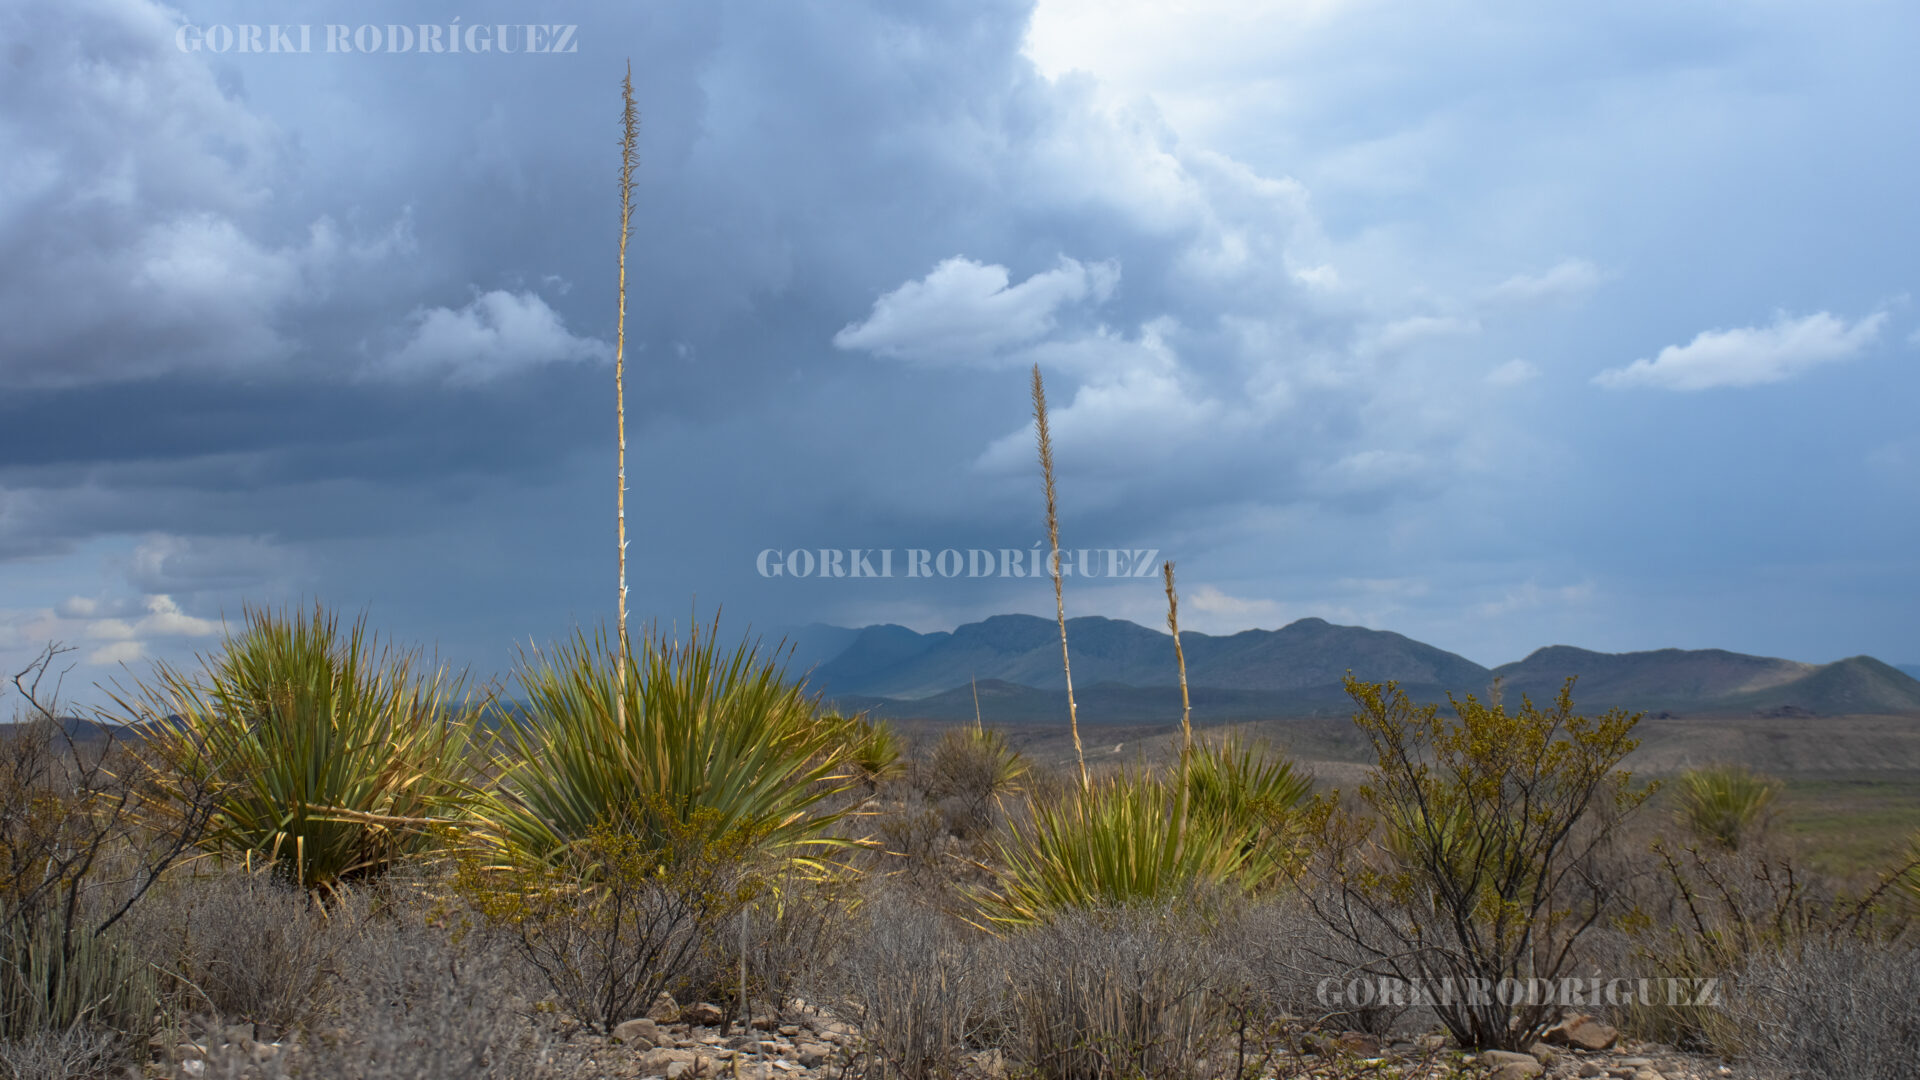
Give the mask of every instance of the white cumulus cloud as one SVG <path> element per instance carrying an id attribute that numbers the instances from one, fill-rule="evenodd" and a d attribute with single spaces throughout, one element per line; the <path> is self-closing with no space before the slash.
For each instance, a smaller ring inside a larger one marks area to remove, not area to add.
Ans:
<path id="1" fill-rule="evenodd" d="M 1876 338 L 1887 316 L 1881 311 L 1850 324 L 1824 311 L 1797 320 L 1781 313 L 1770 326 L 1704 331 L 1684 346 L 1666 346 L 1654 359 L 1639 359 L 1625 367 L 1606 370 L 1594 377 L 1593 383 L 1613 390 L 1641 386 L 1682 391 L 1757 385 L 1783 381 L 1817 365 L 1843 360 L 1858 353 Z"/>
<path id="2" fill-rule="evenodd" d="M 917 361 L 962 362 L 992 360 L 1004 348 L 1037 340 L 1054 330 L 1060 308 L 1090 299 L 1097 303 L 1108 299 L 1120 276 L 1117 262 L 1084 263 L 1064 256 L 1055 269 L 1035 274 L 1019 284 L 1011 284 L 1008 268 L 958 256 L 941 261 L 923 279 L 910 281 L 879 297 L 866 320 L 843 327 L 832 339 L 837 348 L 864 350 L 890 357 Z"/>
<path id="3" fill-rule="evenodd" d="M 559 315 L 536 293 L 493 290 L 479 295 L 458 310 L 442 306 L 413 312 L 413 332 L 404 345 L 384 359 L 376 371 L 394 378 L 442 377 L 454 382 L 482 382 L 529 367 L 557 362 L 611 359 L 613 349 L 604 342 L 570 333 Z"/>

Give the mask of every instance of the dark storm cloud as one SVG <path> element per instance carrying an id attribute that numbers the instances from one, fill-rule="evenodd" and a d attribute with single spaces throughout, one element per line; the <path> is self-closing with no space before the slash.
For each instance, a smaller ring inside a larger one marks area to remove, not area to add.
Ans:
<path id="1" fill-rule="evenodd" d="M 578 25 L 579 52 L 562 55 L 213 55 L 176 48 L 177 25 L 258 22 L 255 4 L 32 0 L 0 12 L 0 35 L 17 42 L 0 75 L 0 523 L 0 559 L 21 598 L 0 600 L 0 645 L 100 620 L 185 630 L 246 598 L 297 590 L 377 611 L 397 631 L 497 660 L 504 643 L 602 617 L 610 603 L 617 84 L 631 58 L 642 118 L 627 332 L 636 609 L 675 615 L 695 596 L 759 621 L 897 617 L 931 625 L 1052 600 L 1016 580 L 846 590 L 758 577 L 752 558 L 762 547 L 1020 547 L 1039 535 L 1024 369 L 1042 364 L 1053 404 L 1068 545 L 1160 547 L 1192 569 L 1199 613 L 1242 624 L 1308 613 L 1527 644 L 1606 604 L 1620 633 L 1638 618 L 1591 580 L 1645 543 L 1658 515 L 1622 507 L 1657 488 L 1666 519 L 1700 531 L 1674 564 L 1720 574 L 1683 493 L 1703 457 L 1686 438 L 1648 486 L 1614 462 L 1648 456 L 1614 452 L 1623 414 L 1733 445 L 1781 404 L 1699 418 L 1589 380 L 1704 334 L 1767 325 L 1777 294 L 1696 309 L 1686 288 L 1632 284 L 1666 255 L 1667 229 L 1540 230 L 1618 189 L 1635 153 L 1693 138 L 1689 117 L 1737 115 L 1717 78 L 1674 124 L 1577 112 L 1605 174 L 1514 156 L 1566 120 L 1522 94 L 1479 129 L 1488 89 L 1613 79 L 1630 101 L 1661 100 L 1693 65 L 1742 63 L 1744 36 L 1683 20 L 1656 50 L 1612 46 L 1569 67 L 1501 58 L 1576 53 L 1564 26 L 1514 17 L 1467 62 L 1434 41 L 1344 8 L 1286 38 L 1301 79 L 1326 72 L 1323 94 L 1263 96 L 1264 51 L 1239 42 L 1201 74 L 1245 88 L 1247 126 L 1273 129 L 1222 150 L 1086 76 L 1042 77 L 1024 53 L 1028 3 L 571 5 L 539 13 L 516 0 L 461 5 L 465 24 L 551 19 Z M 1830 307 L 1850 325 L 1888 307 L 1886 275 L 1839 295 L 1794 291 L 1796 320 Z M 393 23 L 390 6 L 276 5 L 281 23 Z M 1154 600 L 1085 590 L 1081 601 L 1152 622 Z M 1610 498 L 1594 508 L 1564 497 L 1574 480 Z M 1434 146 L 1490 164 L 1449 173 Z M 1183 103 L 1243 100 L 1211 82 Z M 1581 304 L 1620 294 L 1634 299 L 1589 319 Z M 1672 271 L 1692 283 L 1722 279 L 1700 261 Z M 1899 448 L 1846 447 L 1899 469 Z M 1355 62 L 1384 41 L 1380 70 Z M 1291 123 L 1304 100 L 1327 114 Z"/>

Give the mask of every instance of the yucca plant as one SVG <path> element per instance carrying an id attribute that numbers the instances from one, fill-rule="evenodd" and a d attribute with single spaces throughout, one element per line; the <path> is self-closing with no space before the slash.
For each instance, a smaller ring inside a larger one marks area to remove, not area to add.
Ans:
<path id="1" fill-rule="evenodd" d="M 1765 814 L 1779 792 L 1779 781 L 1756 774 L 1745 766 L 1717 765 L 1689 770 L 1678 778 L 1679 813 L 1684 824 L 1702 839 L 1714 842 L 1729 850 L 1737 850 L 1765 824 Z"/>
<path id="2" fill-rule="evenodd" d="M 1244 842 L 1244 833 L 1215 816 L 1191 812 L 1173 784 L 1145 772 L 1128 770 L 1094 782 L 1063 799 L 1038 801 L 1028 823 L 1014 823 L 998 846 L 997 887 L 978 896 L 984 922 L 1008 927 L 1037 924 L 1062 910 L 1122 907 L 1140 903 L 1176 902 L 1208 886 L 1247 889 L 1258 883 L 1262 864 Z"/>
<path id="3" fill-rule="evenodd" d="M 218 854 L 271 862 L 288 880 L 328 892 L 350 879 L 380 873 L 438 843 L 433 825 L 459 816 L 474 798 L 471 746 L 465 721 L 475 705 L 463 692 L 464 680 L 442 668 L 424 669 L 417 653 L 383 646 L 366 631 L 364 615 L 342 634 L 337 618 L 316 604 L 309 615 L 247 610 L 243 630 L 195 676 L 163 663 L 132 699 L 115 698 L 124 712 L 152 729 L 146 752 L 161 798 L 154 803 L 159 816 L 191 807 L 208 790 L 216 802 L 201 843 Z"/>
<path id="4" fill-rule="evenodd" d="M 1020 787 L 1029 770 L 1028 762 L 1008 744 L 1004 734 L 978 723 L 947 729 L 919 765 L 919 781 L 927 799 L 937 807 L 943 830 L 959 838 L 974 838 L 990 832 L 1007 796 Z"/>
<path id="5" fill-rule="evenodd" d="M 858 782 L 848 763 L 850 726 L 843 720 L 822 715 L 816 699 L 749 641 L 727 650 L 717 644 L 717 629 L 694 627 L 685 643 L 649 630 L 625 658 L 604 633 L 576 636 L 547 653 L 523 654 L 516 677 L 527 706 L 523 715 L 505 716 L 499 732 L 498 783 L 482 814 L 484 830 L 511 862 L 549 864 L 617 818 L 646 844 L 663 849 L 693 822 L 719 836 L 754 835 L 758 853 L 813 865 L 844 842 L 824 833 L 844 813 L 838 799 Z"/>
<path id="6" fill-rule="evenodd" d="M 1219 822 L 1225 829 L 1238 832 L 1249 857 L 1248 869 L 1255 881 L 1298 861 L 1304 854 L 1299 835 L 1300 810 L 1312 791 L 1313 776 L 1264 745 L 1231 736 L 1198 739 L 1186 754 L 1181 773 L 1191 815 Z"/>
<path id="7" fill-rule="evenodd" d="M 855 778 L 871 793 L 883 783 L 899 775 L 905 768 L 903 741 L 899 733 L 884 721 L 858 716 L 844 718 L 828 716 L 828 724 L 838 723 L 841 729 L 837 739 L 845 748 L 845 759 Z"/>

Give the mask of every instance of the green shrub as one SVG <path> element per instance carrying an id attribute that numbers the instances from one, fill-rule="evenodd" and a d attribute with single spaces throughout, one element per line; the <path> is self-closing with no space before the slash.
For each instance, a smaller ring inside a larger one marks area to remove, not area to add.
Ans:
<path id="1" fill-rule="evenodd" d="M 1144 772 L 1126 771 L 1059 799 L 1037 801 L 1029 822 L 1013 824 L 998 845 L 997 887 L 979 894 L 983 917 L 991 923 L 1013 926 L 1037 924 L 1059 911 L 1175 901 L 1212 885 L 1243 889 L 1255 886 L 1266 864 L 1244 843 L 1245 831 L 1217 817 L 1193 812 L 1181 797 L 1177 785 Z"/>
<path id="2" fill-rule="evenodd" d="M 846 842 L 824 834 L 846 809 L 836 802 L 858 783 L 847 761 L 865 733 L 841 718 L 821 716 L 816 700 L 749 642 L 723 652 L 711 628 L 703 638 L 697 626 L 685 644 L 648 632 L 624 663 L 602 634 L 590 640 L 582 634 L 548 654 L 523 656 L 517 678 L 527 705 L 525 716 L 507 716 L 500 730 L 499 781 L 483 814 L 486 828 L 510 860 L 523 865 L 553 861 L 622 814 L 642 845 L 664 846 L 698 820 L 718 838 L 751 834 L 763 852 L 812 863 Z"/>
<path id="3" fill-rule="evenodd" d="M 1428 983 L 1497 987 L 1505 979 L 1557 978 L 1572 966 L 1578 939 L 1618 903 L 1620 885 L 1598 865 L 1621 818 L 1650 795 L 1617 766 L 1636 745 L 1629 734 L 1638 718 L 1616 710 L 1592 719 L 1574 713 L 1569 679 L 1552 707 L 1541 709 L 1525 698 L 1517 711 L 1467 698 L 1453 702 L 1456 720 L 1442 720 L 1435 705 L 1416 705 L 1393 682 L 1383 686 L 1347 679 L 1347 689 L 1359 707 L 1353 719 L 1372 744 L 1376 766 L 1358 794 L 1367 814 L 1345 812 L 1323 800 L 1316 887 L 1303 894 L 1317 916 L 1358 947 L 1367 969 Z M 1464 995 L 1433 1008 L 1452 1036 L 1463 1046 L 1523 1048 L 1554 1018 L 1551 1007 Z"/>
<path id="4" fill-rule="evenodd" d="M 1730 850 L 1736 850 L 1766 823 L 1764 815 L 1781 789 L 1778 781 L 1754 773 L 1745 766 L 1720 765 L 1689 770 L 1678 777 L 1679 813 L 1682 821 L 1699 839 L 1713 841 Z"/>
<path id="5" fill-rule="evenodd" d="M 1181 769 L 1192 814 L 1219 822 L 1226 830 L 1241 832 L 1251 867 L 1261 876 L 1296 863 L 1301 847 L 1301 811 L 1312 790 L 1313 777 L 1262 744 L 1229 737 L 1196 740 Z"/>
<path id="6" fill-rule="evenodd" d="M 215 802 L 201 842 L 218 853 L 272 863 L 286 880 L 327 892 L 350 879 L 378 874 L 437 843 L 428 825 L 460 813 L 473 799 L 461 680 L 441 670 L 418 671 L 419 653 L 384 648 L 366 632 L 364 616 L 342 635 L 337 620 L 317 605 L 307 617 L 249 610 L 244 629 L 196 678 L 163 663 L 135 701 L 120 700 L 123 710 L 154 728 L 148 745 L 165 807 L 177 816 L 190 812 L 207 791 Z"/>

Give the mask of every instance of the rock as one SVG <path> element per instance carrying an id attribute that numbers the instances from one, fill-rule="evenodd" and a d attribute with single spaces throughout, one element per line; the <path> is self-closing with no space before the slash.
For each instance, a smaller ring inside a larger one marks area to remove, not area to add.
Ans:
<path id="1" fill-rule="evenodd" d="M 1535 1042 L 1526 1049 L 1528 1054 L 1544 1065 L 1551 1065 L 1558 1056 L 1553 1049 L 1541 1042 Z"/>
<path id="2" fill-rule="evenodd" d="M 181 1062 L 179 1068 L 183 1075 L 194 1077 L 205 1075 L 208 1069 L 204 1060 L 197 1058 L 190 1058 Z"/>
<path id="3" fill-rule="evenodd" d="M 779 1026 L 777 1018 L 767 1015 L 752 1016 L 750 1025 L 753 1029 L 764 1031 L 773 1031 Z"/>
<path id="4" fill-rule="evenodd" d="M 657 996 L 645 1015 L 660 1024 L 672 1024 L 680 1021 L 680 1008 L 671 995 L 663 991 Z"/>
<path id="5" fill-rule="evenodd" d="M 1614 1067 L 1632 1069 L 1653 1068 L 1655 1063 L 1651 1059 L 1643 1057 L 1623 1057 L 1613 1063 Z"/>
<path id="6" fill-rule="evenodd" d="M 831 1050 L 822 1044 L 809 1042 L 800 1042 L 796 1048 L 796 1058 L 802 1066 L 809 1069 L 818 1067 L 826 1063 L 831 1057 Z"/>
<path id="7" fill-rule="evenodd" d="M 716 1076 L 718 1069 L 718 1062 L 715 1057 L 699 1054 L 695 1054 L 667 1063 L 664 1074 L 670 1080 L 695 1080 L 699 1078 Z"/>
<path id="8" fill-rule="evenodd" d="M 1529 1057 L 1524 1061 L 1509 1062 L 1498 1067 L 1491 1075 L 1491 1080 L 1531 1080 L 1544 1074 L 1546 1069 L 1537 1061 Z"/>
<path id="9" fill-rule="evenodd" d="M 682 1012 L 682 1018 L 691 1023 L 704 1026 L 713 1026 L 722 1023 L 725 1019 L 726 1013 L 718 1006 L 712 1003 L 702 1002 L 687 1007 Z"/>
<path id="10" fill-rule="evenodd" d="M 1418 1037 L 1415 1042 L 1416 1047 L 1422 1052 L 1431 1053 L 1442 1051 L 1447 1047 L 1448 1036 L 1441 1034 L 1427 1034 Z"/>
<path id="11" fill-rule="evenodd" d="M 1583 1062 L 1579 1065 L 1578 1072 L 1578 1076 L 1584 1078 L 1590 1078 L 1602 1076 L 1605 1071 L 1598 1065 L 1592 1062 Z"/>
<path id="12" fill-rule="evenodd" d="M 612 1037 L 620 1043 L 641 1050 L 649 1050 L 660 1044 L 662 1040 L 657 1021 L 648 1017 L 627 1020 L 613 1028 Z"/>
<path id="13" fill-rule="evenodd" d="M 1542 1033 L 1542 1041 L 1550 1045 L 1566 1046 L 1593 1051 L 1603 1050 L 1615 1045 L 1619 1036 L 1617 1029 L 1585 1014 L 1573 1014 Z"/>
<path id="14" fill-rule="evenodd" d="M 1481 1064 L 1498 1067 L 1502 1067 L 1509 1064 L 1527 1064 L 1538 1065 L 1539 1061 L 1529 1054 L 1498 1050 L 1489 1050 L 1481 1053 L 1478 1060 Z"/>
<path id="15" fill-rule="evenodd" d="M 1655 1070 L 1650 1068 L 1642 1068 L 1635 1071 L 1633 1075 L 1633 1080 L 1664 1080 L 1662 1074 Z"/>
<path id="16" fill-rule="evenodd" d="M 1369 1057 L 1377 1055 L 1380 1050 L 1380 1039 L 1376 1036 L 1350 1031 L 1342 1033 L 1333 1040 L 1335 1047 L 1342 1052 Z"/>
<path id="17" fill-rule="evenodd" d="M 792 1038 L 801 1034 L 801 1029 L 798 1025 L 784 1024 L 777 1027 L 777 1033 L 785 1037 Z"/>
<path id="18" fill-rule="evenodd" d="M 663 1074 L 670 1063 L 682 1059 L 682 1052 L 663 1048 L 656 1048 L 645 1052 L 640 1056 L 639 1069 L 643 1074 L 658 1075 Z"/>

